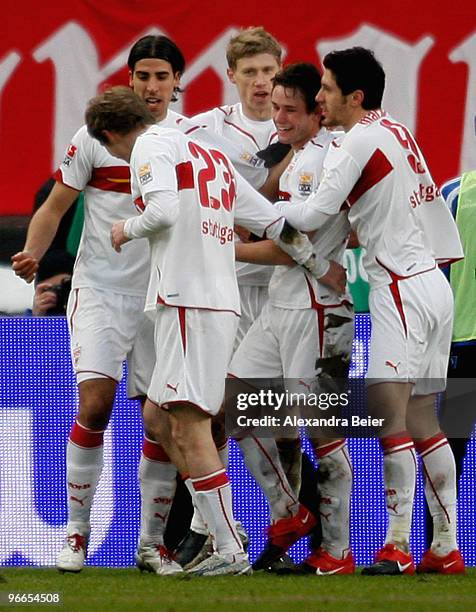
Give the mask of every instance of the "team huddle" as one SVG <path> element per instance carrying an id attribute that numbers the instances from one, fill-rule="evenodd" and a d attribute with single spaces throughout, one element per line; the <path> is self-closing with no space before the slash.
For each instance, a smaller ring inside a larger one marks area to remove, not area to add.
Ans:
<path id="1" fill-rule="evenodd" d="M 297 571 L 320 575 L 354 574 L 356 568 L 350 545 L 349 517 L 353 470 L 345 439 L 318 433 L 311 441 L 318 462 L 319 516 L 300 503 L 301 453 L 299 438 L 279 439 L 249 434 L 235 437 L 247 467 L 260 486 L 268 502 L 271 520 L 266 547 L 252 564 L 246 555 L 247 535 L 233 516 L 232 493 L 227 473 L 228 446 L 222 423 L 226 379 L 291 379 L 306 387 L 330 377 L 347 378 L 352 348 L 354 315 L 342 260 L 349 242 L 362 245 L 369 282 L 372 335 L 367 379 L 369 410 L 385 423 L 381 439 L 388 524 L 385 543 L 363 574 L 463 573 L 465 568 L 456 539 L 456 479 L 453 454 L 434 412 L 436 394 L 444 389 L 452 333 L 453 299 L 450 286 L 438 266 L 464 256 L 456 227 L 410 131 L 381 108 L 386 75 L 371 51 L 358 47 L 326 55 L 323 74 L 310 62 L 281 66 L 281 46 L 261 27 L 244 29 L 230 40 L 227 51 L 228 77 L 235 85 L 241 102 L 186 118 L 168 108 L 178 95 L 186 61 L 177 46 L 165 36 L 145 36 L 135 43 L 128 56 L 130 87 L 114 87 L 89 102 L 85 125 L 75 135 L 56 174 L 53 191 L 31 220 L 24 250 L 12 257 L 15 273 L 30 282 L 63 217 L 81 190 L 85 195 L 85 223 L 75 266 L 67 312 L 73 362 L 79 390 L 79 410 L 67 444 L 68 523 L 65 544 L 56 561 L 59 571 L 80 572 L 86 560 L 92 502 L 103 466 L 103 436 L 109 422 L 124 359 L 128 359 L 128 396 L 141 400 L 144 436 L 139 472 L 141 499 L 140 536 L 135 556 L 138 567 L 164 576 L 187 572 L 196 576 L 238 575 L 279 565 L 289 548 L 321 523 L 321 536 Z M 409 548 L 418 451 L 425 476 L 425 494 L 433 521 L 433 541 L 416 568 Z M 188 535 L 175 552 L 165 549 L 164 535 L 179 473 L 190 493 L 195 510 Z"/>

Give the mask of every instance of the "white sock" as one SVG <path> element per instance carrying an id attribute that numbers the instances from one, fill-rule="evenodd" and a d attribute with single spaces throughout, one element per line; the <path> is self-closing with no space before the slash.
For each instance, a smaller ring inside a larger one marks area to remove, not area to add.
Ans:
<path id="1" fill-rule="evenodd" d="M 187 478 L 183 481 L 189 491 L 192 499 L 192 503 L 194 508 L 194 512 L 191 520 L 190 529 L 195 532 L 204 535 L 208 535 L 209 531 L 199 508 L 197 504 L 196 492 L 193 485 L 191 478 Z"/>
<path id="2" fill-rule="evenodd" d="M 457 529 L 457 508 L 456 469 L 453 453 L 444 434 L 440 433 L 426 440 L 416 442 L 416 446 L 422 460 L 425 483 L 425 494 L 433 521 L 433 541 L 431 545 L 431 551 L 440 556 L 445 556 L 454 550 L 458 549 L 456 527 Z"/>
<path id="3" fill-rule="evenodd" d="M 91 430 L 81 425 L 76 421 L 72 427 L 67 445 L 66 456 L 66 468 L 68 503 L 68 517 L 67 534 L 78 533 L 88 536 L 90 529 L 90 516 L 93 499 L 102 470 L 103 464 L 103 438 L 104 432 Z"/>
<path id="4" fill-rule="evenodd" d="M 221 555 L 232 555 L 243 554 L 243 548 L 235 527 L 235 522 L 233 517 L 231 487 L 225 469 L 199 478 L 191 479 L 196 493 L 197 504 L 212 536 L 214 551 Z"/>
<path id="5" fill-rule="evenodd" d="M 141 499 L 140 539 L 142 543 L 149 542 L 164 545 L 163 539 L 176 488 L 176 480 L 177 470 L 161 446 L 155 442 L 144 438 L 143 447 L 139 467 L 139 476 Z"/>
<path id="6" fill-rule="evenodd" d="M 384 455 L 383 461 L 386 504 L 389 521 L 385 543 L 394 543 L 404 552 L 408 553 L 416 478 L 416 457 L 413 442 L 406 431 L 392 436 L 385 437 L 380 440 Z"/>
<path id="7" fill-rule="evenodd" d="M 349 533 L 350 511 L 350 502 L 353 478 L 353 472 L 345 438 L 314 448 L 319 461 L 318 480 L 318 487 L 320 494 L 320 504 L 319 509 L 321 517 L 322 535 L 322 546 L 329 554 L 338 559 L 345 559 L 350 549 Z"/>
<path id="8" fill-rule="evenodd" d="M 294 516 L 298 511 L 299 503 L 290 485 L 282 468 L 276 443 L 273 438 L 257 438 L 250 436 L 237 441 L 243 455 L 246 466 L 261 488 L 268 502 L 272 521 Z"/>

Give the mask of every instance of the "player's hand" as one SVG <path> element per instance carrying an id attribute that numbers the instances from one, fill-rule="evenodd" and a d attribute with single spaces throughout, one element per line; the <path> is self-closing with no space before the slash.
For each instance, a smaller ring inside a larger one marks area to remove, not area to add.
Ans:
<path id="1" fill-rule="evenodd" d="M 45 316 L 48 311 L 56 307 L 58 298 L 57 294 L 51 290 L 52 285 L 48 282 L 38 283 L 36 288 L 33 301 L 32 312 L 32 316 Z"/>
<path id="2" fill-rule="evenodd" d="M 113 248 L 114 248 L 116 252 L 121 252 L 121 246 L 131 240 L 125 235 L 124 230 L 125 220 L 120 220 L 122 221 L 117 222 L 112 226 L 111 231 L 111 244 Z"/>
<path id="3" fill-rule="evenodd" d="M 35 276 L 38 268 L 38 260 L 26 251 L 21 251 L 11 257 L 12 264 L 12 268 L 16 275 L 25 280 L 27 283 L 31 283 Z"/>
<path id="4" fill-rule="evenodd" d="M 346 271 L 344 267 L 336 262 L 331 260 L 329 263 L 330 265 L 328 270 L 326 274 L 318 279 L 319 281 L 332 289 L 339 295 L 345 293 L 346 283 L 347 278 L 346 275 Z"/>

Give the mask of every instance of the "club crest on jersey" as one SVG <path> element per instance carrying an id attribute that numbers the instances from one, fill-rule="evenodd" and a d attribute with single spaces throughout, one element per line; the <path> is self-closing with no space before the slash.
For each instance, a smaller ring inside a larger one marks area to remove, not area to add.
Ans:
<path id="1" fill-rule="evenodd" d="M 151 182 L 153 178 L 152 175 L 152 169 L 150 163 L 148 163 L 139 167 L 138 173 L 139 179 L 141 185 L 145 185 L 150 182 Z"/>
<path id="2" fill-rule="evenodd" d="M 77 149 L 76 145 L 70 144 L 67 150 L 65 157 L 63 161 L 63 165 L 69 167 L 76 153 Z"/>
<path id="3" fill-rule="evenodd" d="M 302 173 L 299 177 L 299 181 L 298 190 L 301 195 L 310 195 L 312 192 L 313 182 L 313 178 L 312 174 L 306 173 Z"/>

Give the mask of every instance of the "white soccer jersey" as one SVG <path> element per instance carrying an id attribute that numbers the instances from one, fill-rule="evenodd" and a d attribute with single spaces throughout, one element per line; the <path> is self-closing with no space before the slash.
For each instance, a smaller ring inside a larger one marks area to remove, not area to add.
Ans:
<path id="1" fill-rule="evenodd" d="M 279 179 L 280 198 L 294 204 L 305 201 L 318 187 L 325 157 L 331 142 L 336 136 L 323 127 L 314 138 L 307 142 L 303 148 L 295 152 L 290 163 Z M 269 299 L 271 304 L 280 308 L 301 309 L 313 307 L 316 303 L 324 305 L 334 305 L 342 303 L 343 299 L 352 302 L 349 294 L 343 298 L 326 286 L 320 283 L 301 267 L 276 266 L 269 285 Z M 341 212 L 328 220 L 311 239 L 317 257 L 342 263 L 344 253 L 350 228 L 346 212 Z"/>
<path id="2" fill-rule="evenodd" d="M 209 111 L 194 116 L 191 121 L 226 139 L 238 147 L 238 157 L 245 162 L 243 168 L 240 164 L 238 168 L 241 173 L 255 189 L 259 189 L 264 183 L 267 177 L 267 171 L 255 154 L 277 140 L 276 128 L 272 120 L 262 121 L 251 120 L 244 115 L 241 102 L 233 105 L 217 107 Z M 239 285 L 267 286 L 273 270 L 268 266 L 262 266 L 241 262 L 235 262 Z"/>
<path id="3" fill-rule="evenodd" d="M 149 249 L 146 239 L 125 245 L 121 253 L 115 252 L 110 243 L 110 227 L 118 220 L 129 217 L 135 213 L 130 191 L 130 174 L 128 164 L 110 155 L 104 147 L 87 133 L 85 125 L 74 136 L 63 161 L 55 175 L 55 179 L 69 187 L 84 192 L 84 227 L 78 252 L 72 282 L 73 289 L 88 287 L 106 290 L 127 295 L 145 296 L 149 269 Z"/>
<path id="4" fill-rule="evenodd" d="M 463 255 L 455 225 L 428 170 L 424 159 L 409 130 L 394 120 L 383 110 L 371 111 L 345 135 L 340 144 L 332 144 L 325 162 L 320 187 L 302 206 L 287 207 L 286 216 L 290 223 L 299 229 L 309 231 L 321 225 L 321 213 L 334 214 L 340 211 L 344 202 L 348 212 L 349 220 L 364 250 L 363 261 L 371 286 L 377 287 L 392 283 L 395 278 L 406 278 L 436 267 L 435 259 L 459 258 Z"/>
<path id="5" fill-rule="evenodd" d="M 175 130 L 152 126 L 137 139 L 131 157 L 131 181 L 133 198 L 138 207 L 147 208 L 149 194 L 164 192 L 164 199 L 173 193 L 175 218 L 172 226 L 161 225 L 150 230 L 148 213 L 126 225 L 126 232 L 136 236 L 149 236 L 151 244 L 152 265 L 146 309 L 154 309 L 159 302 L 165 305 L 228 311 L 240 313 L 239 299 L 234 266 L 234 222 L 241 224 L 260 236 L 267 231 L 271 238 L 278 236 L 282 225 L 280 214 L 239 175 L 224 154 L 217 150 L 207 149 Z"/>

